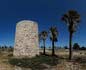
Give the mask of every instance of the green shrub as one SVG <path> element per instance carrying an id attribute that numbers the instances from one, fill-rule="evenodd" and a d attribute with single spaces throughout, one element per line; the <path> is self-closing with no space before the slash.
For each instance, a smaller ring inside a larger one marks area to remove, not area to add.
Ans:
<path id="1" fill-rule="evenodd" d="M 31 68 L 40 66 L 42 64 L 55 65 L 58 63 L 58 58 L 50 56 L 40 55 L 41 56 L 37 56 L 33 58 L 19 58 L 21 59 L 13 58 L 9 59 L 9 63 L 13 65 L 16 65 L 22 67 L 30 67 Z"/>

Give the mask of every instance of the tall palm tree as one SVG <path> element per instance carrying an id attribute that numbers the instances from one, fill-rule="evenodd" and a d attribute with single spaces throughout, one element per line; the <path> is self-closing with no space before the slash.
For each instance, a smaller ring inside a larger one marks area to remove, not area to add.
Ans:
<path id="1" fill-rule="evenodd" d="M 56 27 L 52 26 L 50 29 L 50 39 L 52 42 L 52 56 L 56 55 L 55 54 L 55 52 L 54 47 L 55 47 L 54 43 L 58 41 L 57 40 L 58 32 Z"/>
<path id="2" fill-rule="evenodd" d="M 72 58 L 72 38 L 73 34 L 76 30 L 77 25 L 80 21 L 80 15 L 76 12 L 78 11 L 71 10 L 69 11 L 67 12 L 69 13 L 64 14 L 62 18 L 62 20 L 66 22 L 68 26 L 69 34 L 69 60 L 73 59 Z"/>
<path id="3" fill-rule="evenodd" d="M 43 40 L 43 46 L 44 44 L 43 48 L 44 47 L 43 53 L 45 56 L 45 42 L 48 35 L 47 31 L 42 31 L 40 34 L 40 39 Z"/>

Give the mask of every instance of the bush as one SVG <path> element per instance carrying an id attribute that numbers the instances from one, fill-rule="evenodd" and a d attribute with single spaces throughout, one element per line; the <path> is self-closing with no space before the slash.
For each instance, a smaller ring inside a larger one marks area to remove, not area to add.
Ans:
<path id="1" fill-rule="evenodd" d="M 64 46 L 64 49 L 68 49 L 68 47 L 66 46 Z"/>
<path id="2" fill-rule="evenodd" d="M 77 43 L 76 42 L 73 46 L 74 51 L 75 50 L 79 50 L 80 48 L 79 44 Z"/>
<path id="3" fill-rule="evenodd" d="M 8 57 L 12 57 L 14 55 L 12 54 L 8 54 Z"/>
<path id="4" fill-rule="evenodd" d="M 86 50 L 86 48 L 84 46 L 79 49 L 81 50 Z"/>

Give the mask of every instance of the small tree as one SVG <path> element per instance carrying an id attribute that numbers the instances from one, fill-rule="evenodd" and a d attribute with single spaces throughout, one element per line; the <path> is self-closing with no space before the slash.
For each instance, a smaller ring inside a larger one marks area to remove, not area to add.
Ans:
<path id="1" fill-rule="evenodd" d="M 8 50 L 9 52 L 13 52 L 13 46 L 9 46 Z"/>
<path id="2" fill-rule="evenodd" d="M 1 47 L 2 51 L 6 50 L 4 48 L 4 46 Z"/>
<path id="3" fill-rule="evenodd" d="M 81 50 L 86 50 L 86 49 L 83 45 L 80 49 Z"/>
<path id="4" fill-rule="evenodd" d="M 64 49 L 68 49 L 68 47 L 66 46 L 64 46 Z"/>
<path id="5" fill-rule="evenodd" d="M 39 48 L 43 49 L 45 47 L 42 46 Z"/>
<path id="6" fill-rule="evenodd" d="M 44 47 L 43 53 L 45 56 L 45 42 L 48 35 L 47 31 L 42 31 L 40 34 L 40 39 L 43 40 L 43 46 L 44 44 L 43 48 Z"/>
<path id="7" fill-rule="evenodd" d="M 77 43 L 76 42 L 73 46 L 74 51 L 75 50 L 79 50 L 80 48 L 79 44 Z"/>
<path id="8" fill-rule="evenodd" d="M 65 21 L 68 27 L 69 35 L 69 60 L 73 59 L 72 58 L 72 40 L 73 34 L 76 30 L 77 26 L 80 21 L 80 16 L 77 11 L 71 10 L 69 11 L 65 14 L 63 15 L 62 20 L 63 21 Z"/>
<path id="9" fill-rule="evenodd" d="M 52 26 L 50 29 L 50 39 L 52 42 L 52 56 L 56 55 L 55 54 L 55 48 L 54 50 L 55 46 L 54 43 L 57 42 L 57 38 L 58 34 L 57 28 Z"/>

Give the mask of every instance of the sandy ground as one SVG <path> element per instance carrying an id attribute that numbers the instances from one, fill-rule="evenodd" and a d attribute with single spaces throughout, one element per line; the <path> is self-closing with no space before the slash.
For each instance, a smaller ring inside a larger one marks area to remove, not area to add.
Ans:
<path id="1" fill-rule="evenodd" d="M 7 62 L 9 58 L 8 55 L 11 54 L 6 52 L 1 54 L 0 55 L 0 70 L 30 70 L 32 69 L 27 69 L 14 66 L 11 65 Z M 61 63 L 63 64 L 59 64 L 55 66 L 52 66 L 52 67 L 45 64 L 44 65 L 48 68 L 43 70 L 80 70 L 78 69 L 67 69 L 69 68 L 68 65 L 70 66 L 70 63 L 66 62 Z M 74 51 L 73 54 L 73 56 L 85 57 L 86 59 L 86 51 Z M 66 56 L 64 55 L 68 56 L 68 50 L 63 51 L 65 50 L 58 50 L 57 49 L 56 54 L 60 56 Z M 51 51 L 50 50 L 46 50 L 46 53 L 47 51 L 50 55 L 51 53 Z M 84 69 L 80 69 L 82 70 L 86 70 L 86 64 Z M 79 65 L 79 67 L 80 67 L 80 66 Z"/>

